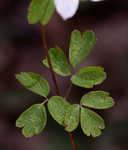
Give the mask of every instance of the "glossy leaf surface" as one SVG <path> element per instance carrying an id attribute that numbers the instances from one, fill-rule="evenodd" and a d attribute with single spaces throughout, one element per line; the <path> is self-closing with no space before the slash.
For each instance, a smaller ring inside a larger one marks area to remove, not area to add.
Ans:
<path id="1" fill-rule="evenodd" d="M 81 123 L 81 127 L 85 135 L 86 134 L 88 136 L 93 135 L 91 136 L 96 137 L 100 135 L 101 133 L 101 129 L 104 129 L 105 128 L 104 121 L 98 114 L 91 110 L 86 108 L 81 108 L 81 118 L 80 116 Z"/>
<path id="2" fill-rule="evenodd" d="M 42 77 L 38 74 L 34 73 L 29 73 L 21 72 L 21 74 L 17 74 L 16 77 L 20 83 L 26 87 L 26 88 L 35 93 L 46 98 L 48 96 L 50 89 L 48 82 Z"/>
<path id="3" fill-rule="evenodd" d="M 83 33 L 83 35 L 81 35 L 81 34 L 78 30 L 74 30 L 71 35 L 71 39 L 70 43 L 69 54 L 70 61 L 73 67 L 76 67 L 86 58 L 93 47 L 96 41 L 96 39 L 94 34 L 95 33 L 91 31 L 87 31 Z"/>
<path id="4" fill-rule="evenodd" d="M 42 131 L 46 125 L 47 119 L 46 109 L 45 109 L 44 105 L 40 104 L 35 104 L 32 106 L 20 115 L 16 122 L 16 126 L 20 128 L 24 128 L 22 130 L 23 135 L 26 137 L 31 137 L 38 134 L 42 132 Z"/>
<path id="5" fill-rule="evenodd" d="M 78 104 L 74 104 L 69 107 L 68 108 L 66 112 L 65 119 L 65 123 L 66 127 L 65 130 L 69 132 L 71 132 L 77 128 L 79 124 L 79 114 L 80 116 L 79 112 L 80 114 L 80 109 Z"/>
<path id="6" fill-rule="evenodd" d="M 70 75 L 70 66 L 68 62 L 67 58 L 64 53 L 60 48 L 56 47 L 57 48 L 52 48 L 49 50 L 49 54 L 51 61 L 52 66 L 54 71 L 58 74 L 62 76 L 66 76 Z M 47 59 L 45 59 L 44 61 L 43 59 L 43 64 L 47 67 L 49 66 L 48 63 Z"/>
<path id="7" fill-rule="evenodd" d="M 106 109 L 112 107 L 114 105 L 114 101 L 113 101 L 112 97 L 110 97 L 108 92 L 102 91 L 92 91 L 88 93 L 83 96 L 80 103 L 81 105 L 86 106 L 91 108 L 102 109 Z"/>
<path id="8" fill-rule="evenodd" d="M 67 109 L 70 105 L 65 99 L 59 96 L 54 96 L 50 98 L 48 102 L 48 109 L 50 113 L 54 120 L 56 120 L 60 125 L 65 126 L 64 120 L 65 118 L 65 114 Z"/>
<path id="9" fill-rule="evenodd" d="M 28 19 L 29 23 L 34 24 L 38 22 L 39 20 L 43 25 L 47 24 L 51 17 L 54 11 L 54 6 L 55 8 L 54 4 L 54 0 L 32 0 L 32 2 L 30 4 L 28 14 Z"/>
<path id="10" fill-rule="evenodd" d="M 86 67 L 81 69 L 77 72 L 71 77 L 71 82 L 76 85 L 82 87 L 87 88 L 91 88 L 95 85 L 101 84 L 106 78 L 106 73 L 105 73 L 103 68 L 101 67 L 89 66 L 91 67 Z"/>

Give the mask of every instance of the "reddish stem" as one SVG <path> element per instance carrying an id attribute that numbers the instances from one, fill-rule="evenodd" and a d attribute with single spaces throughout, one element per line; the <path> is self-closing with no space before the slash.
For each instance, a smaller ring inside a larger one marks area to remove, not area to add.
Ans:
<path id="1" fill-rule="evenodd" d="M 57 85 L 57 84 L 54 72 L 52 67 L 51 62 L 48 51 L 48 48 L 46 40 L 46 30 L 45 26 L 42 26 L 42 42 L 45 49 L 47 59 L 48 59 L 49 68 L 51 75 L 54 86 L 54 88 L 57 96 L 58 95 L 59 96 L 60 95 L 58 86 Z M 73 149 L 73 150 L 77 150 L 76 144 L 73 136 L 72 132 L 68 132 L 70 139 Z"/>
<path id="2" fill-rule="evenodd" d="M 54 72 L 52 68 L 50 57 L 48 53 L 48 49 L 46 39 L 46 30 L 45 26 L 42 26 L 42 38 L 43 46 L 44 46 L 47 59 L 48 60 L 49 68 L 51 75 L 54 86 L 54 87 L 56 94 L 56 95 L 60 95 L 59 92 L 59 91 L 56 80 Z"/>
<path id="3" fill-rule="evenodd" d="M 66 100 L 69 96 L 71 92 L 72 87 L 72 83 L 71 82 L 66 92 L 65 98 Z"/>
<path id="4" fill-rule="evenodd" d="M 72 132 L 68 132 L 70 139 L 73 149 L 73 150 L 77 150 L 77 147 L 73 136 Z"/>

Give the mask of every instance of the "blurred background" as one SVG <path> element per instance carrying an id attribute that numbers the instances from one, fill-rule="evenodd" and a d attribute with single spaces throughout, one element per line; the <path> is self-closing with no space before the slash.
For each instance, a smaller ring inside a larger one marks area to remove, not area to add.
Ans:
<path id="1" fill-rule="evenodd" d="M 106 127 L 101 136 L 97 138 L 87 137 L 83 134 L 80 127 L 73 133 L 79 150 L 128 150 L 128 0 L 103 0 L 98 2 L 81 0 L 82 1 L 76 15 L 67 21 L 63 21 L 57 13 L 55 12 L 51 20 L 47 26 L 47 42 L 49 48 L 54 47 L 57 45 L 63 49 L 68 57 L 68 52 L 70 36 L 73 29 L 77 29 L 82 32 L 89 29 L 95 32 L 97 39 L 97 43 L 87 58 L 77 69 L 78 69 L 84 66 L 93 65 L 99 65 L 105 68 L 108 76 L 104 83 L 94 88 L 108 91 L 115 100 L 116 103 L 114 107 L 108 110 L 101 111 L 97 112 L 105 119 Z M 43 66 L 41 62 L 45 57 L 44 47 L 42 47 L 41 28 L 41 24 L 31 25 L 27 23 L 27 13 L 30 0 L 0 0 L 0 150 L 66 150 L 64 149 L 72 150 L 68 135 L 51 117 L 48 117 L 47 125 L 43 133 L 40 134 L 29 139 L 24 138 L 19 129 L 15 127 L 15 122 L 19 114 L 35 103 L 43 102 L 43 99 L 28 91 L 22 86 L 19 83 L 15 78 L 15 73 L 26 72 L 36 72 L 47 78 L 53 88 L 49 71 Z M 74 103 L 78 103 L 82 95 L 93 89 L 85 89 L 73 86 L 71 94 L 69 98 L 70 102 Z M 61 95 L 64 96 L 69 85 L 69 77 L 63 78 L 56 76 L 58 85 L 61 90 Z M 51 95 L 55 95 L 54 89 L 51 89 Z"/>

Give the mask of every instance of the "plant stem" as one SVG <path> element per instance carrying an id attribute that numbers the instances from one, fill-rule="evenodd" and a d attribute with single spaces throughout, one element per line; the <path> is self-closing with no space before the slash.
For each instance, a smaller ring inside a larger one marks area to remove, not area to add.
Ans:
<path id="1" fill-rule="evenodd" d="M 48 102 L 49 99 L 48 98 L 44 100 L 41 104 L 43 105 Z"/>
<path id="2" fill-rule="evenodd" d="M 66 100 L 69 96 L 72 88 L 72 83 L 70 81 L 70 84 L 66 92 L 65 98 Z"/>
<path id="3" fill-rule="evenodd" d="M 46 27 L 44 26 L 42 26 L 42 42 L 45 49 L 46 56 L 48 60 L 49 68 L 51 75 L 54 86 L 55 91 L 56 95 L 60 96 L 58 95 L 60 95 L 58 86 L 57 85 L 57 84 L 54 72 L 52 67 L 51 62 L 48 51 L 48 48 L 46 40 Z M 72 134 L 72 132 L 68 132 L 69 136 L 73 149 L 73 150 L 77 150 L 77 148 L 74 138 Z"/>
<path id="4" fill-rule="evenodd" d="M 50 57 L 48 53 L 48 48 L 46 40 L 46 30 L 45 26 L 42 26 L 42 38 L 43 46 L 44 46 L 47 59 L 48 60 L 49 68 L 51 75 L 54 87 L 56 94 L 57 95 L 59 95 L 59 91 L 56 80 L 54 72 L 52 68 Z"/>
<path id="5" fill-rule="evenodd" d="M 72 132 L 68 132 L 71 143 L 72 144 L 73 150 L 77 150 L 77 147 L 73 136 Z"/>

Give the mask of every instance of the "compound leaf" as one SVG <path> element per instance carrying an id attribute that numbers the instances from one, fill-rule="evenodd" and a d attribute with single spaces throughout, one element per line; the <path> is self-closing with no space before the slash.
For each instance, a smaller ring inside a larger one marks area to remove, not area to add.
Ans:
<path id="1" fill-rule="evenodd" d="M 85 135 L 86 134 L 88 136 L 93 135 L 91 136 L 96 137 L 100 135 L 101 133 L 101 129 L 104 129 L 105 128 L 104 121 L 98 114 L 91 110 L 86 108 L 81 108 L 81 115 L 80 119 L 81 123 L 81 127 Z"/>
<path id="2" fill-rule="evenodd" d="M 83 96 L 80 103 L 81 105 L 86 106 L 91 108 L 102 109 L 106 109 L 112 107 L 114 104 L 113 98 L 109 96 L 109 93 L 104 91 L 92 91 L 88 93 Z"/>
<path id="3" fill-rule="evenodd" d="M 79 124 L 79 115 L 80 109 L 78 104 L 75 104 L 71 105 L 71 106 L 67 108 L 65 118 L 65 123 L 66 127 L 65 130 L 69 132 L 71 132 L 77 128 Z"/>
<path id="4" fill-rule="evenodd" d="M 58 47 L 54 48 L 51 48 L 49 51 L 49 55 L 51 59 L 51 63 L 54 71 L 58 74 L 62 76 L 66 76 L 70 75 L 70 66 L 68 62 L 67 58 L 62 50 Z M 47 59 L 44 59 L 43 62 L 43 64 L 47 67 L 49 67 Z"/>
<path id="5" fill-rule="evenodd" d="M 32 2 L 30 4 L 28 14 L 28 19 L 29 23 L 34 24 L 38 22 L 38 21 L 42 21 L 40 22 L 44 25 L 47 24 L 51 17 L 54 11 L 54 6 L 55 8 L 54 4 L 54 0 L 32 0 Z"/>
<path id="6" fill-rule="evenodd" d="M 74 30 L 71 35 L 71 39 L 70 43 L 69 54 L 70 61 L 73 67 L 76 67 L 86 58 L 93 47 L 96 41 L 96 39 L 94 34 L 95 33 L 91 31 L 87 31 L 83 33 L 83 35 L 81 35 L 81 34 L 78 30 Z"/>
<path id="7" fill-rule="evenodd" d="M 16 126 L 20 128 L 24 128 L 22 130 L 22 134 L 26 137 L 31 137 L 40 133 L 41 133 L 46 125 L 47 119 L 46 109 L 45 109 L 44 105 L 40 104 L 35 104 L 32 106 L 20 115 L 16 122 Z"/>
<path id="8" fill-rule="evenodd" d="M 103 82 L 106 78 L 106 73 L 105 73 L 103 68 L 101 67 L 89 66 L 91 67 L 86 67 L 81 69 L 77 72 L 71 77 L 71 82 L 76 85 L 82 87 L 87 88 L 91 88 L 95 85 L 97 85 Z"/>
<path id="9" fill-rule="evenodd" d="M 48 102 L 48 109 L 50 113 L 54 120 L 56 120 L 60 125 L 65 126 L 65 123 L 64 122 L 66 110 L 70 105 L 65 99 L 59 96 L 54 96 L 50 98 Z"/>
<path id="10" fill-rule="evenodd" d="M 50 89 L 48 82 L 42 77 L 38 74 L 34 73 L 29 73 L 21 72 L 21 74 L 17 74 L 16 77 L 20 83 L 26 87 L 26 88 L 35 93 L 46 98 L 48 96 Z"/>

